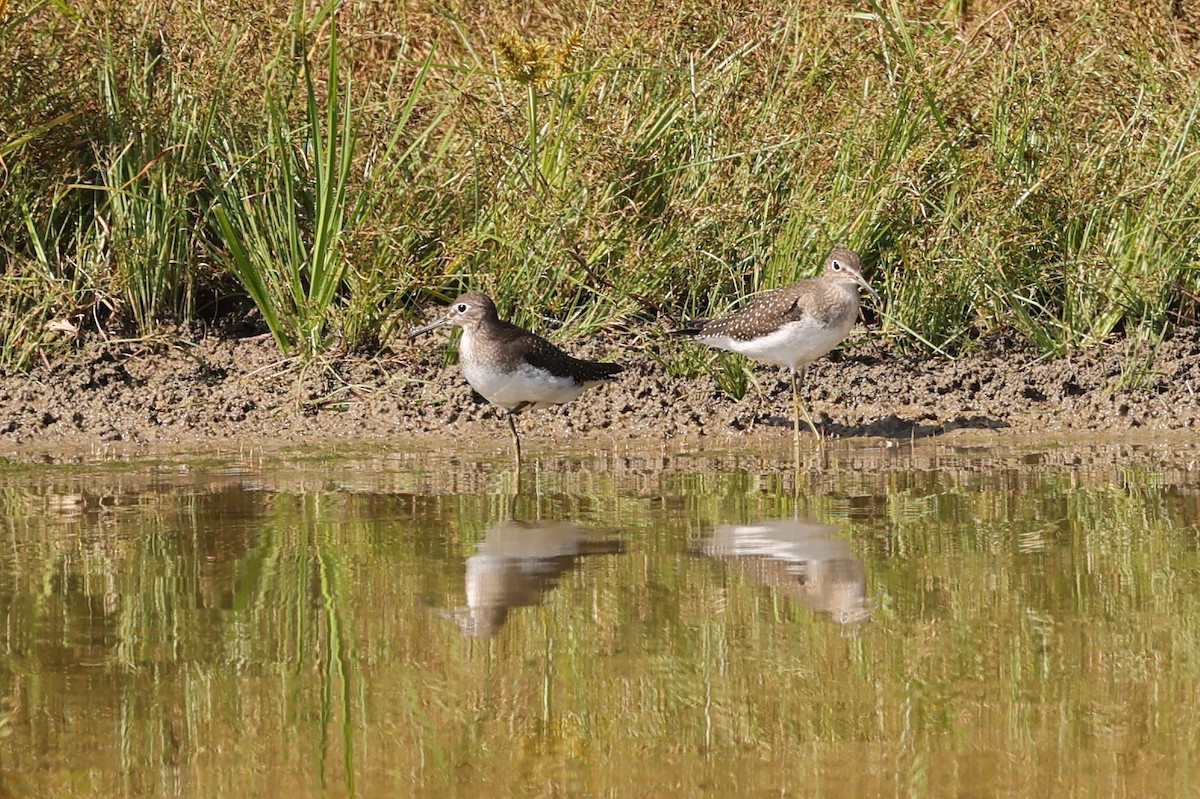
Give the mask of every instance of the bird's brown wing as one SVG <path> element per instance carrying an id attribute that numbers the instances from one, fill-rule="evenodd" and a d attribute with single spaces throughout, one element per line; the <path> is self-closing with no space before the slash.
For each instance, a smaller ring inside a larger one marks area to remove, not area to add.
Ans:
<path id="1" fill-rule="evenodd" d="M 692 334 L 703 336 L 728 336 L 735 339 L 748 339 L 777 328 L 788 322 L 800 321 L 810 314 L 801 300 L 804 291 L 802 282 L 756 296 L 744 307 L 727 315 L 709 320 L 700 320 L 704 323 Z"/>
<path id="2" fill-rule="evenodd" d="M 557 377 L 568 377 L 581 382 L 589 382 L 609 379 L 624 370 L 623 366 L 617 363 L 589 361 L 572 357 L 545 339 L 535 334 L 518 329 L 521 335 L 511 339 L 511 351 L 514 356 L 523 357 L 530 365 L 544 370 Z"/>

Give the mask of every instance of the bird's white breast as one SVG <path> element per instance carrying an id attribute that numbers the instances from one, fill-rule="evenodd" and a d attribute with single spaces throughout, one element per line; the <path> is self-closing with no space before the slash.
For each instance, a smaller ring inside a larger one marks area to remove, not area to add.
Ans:
<path id="1" fill-rule="evenodd" d="M 532 403 L 526 410 L 540 408 L 568 402 L 578 397 L 586 387 L 567 377 L 559 377 L 523 362 L 510 372 L 499 368 L 491 362 L 476 358 L 473 348 L 473 338 L 465 329 L 460 344 L 460 362 L 464 376 L 472 388 L 491 403 L 509 410 L 523 403 Z"/>
<path id="2" fill-rule="evenodd" d="M 713 347 L 742 354 L 759 361 L 788 368 L 797 369 L 827 354 L 845 338 L 853 324 L 855 318 L 848 314 L 843 322 L 833 327 L 826 327 L 810 318 L 786 323 L 771 333 L 749 340 L 738 340 L 727 335 L 699 336 L 702 342 Z"/>

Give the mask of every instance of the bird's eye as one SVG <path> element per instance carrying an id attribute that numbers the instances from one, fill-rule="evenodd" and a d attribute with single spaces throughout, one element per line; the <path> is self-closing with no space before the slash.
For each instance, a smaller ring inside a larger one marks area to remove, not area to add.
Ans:
<path id="1" fill-rule="evenodd" d="M 841 271 L 842 267 L 841 263 L 837 260 L 833 260 L 831 264 L 831 269 L 834 271 Z"/>
<path id="2" fill-rule="evenodd" d="M 456 311 L 460 314 L 465 314 L 468 309 L 468 305 L 465 303 L 459 303 L 456 307 Z"/>

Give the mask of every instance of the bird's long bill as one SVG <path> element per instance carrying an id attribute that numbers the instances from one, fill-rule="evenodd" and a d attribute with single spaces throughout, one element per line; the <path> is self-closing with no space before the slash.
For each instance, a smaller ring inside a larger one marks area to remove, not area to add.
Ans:
<path id="1" fill-rule="evenodd" d="M 414 339 L 424 334 L 451 323 L 449 316 L 445 316 L 427 325 L 414 330 L 408 334 L 409 340 Z"/>
<path id="2" fill-rule="evenodd" d="M 862 276 L 856 276 L 856 282 L 872 296 L 878 304 L 881 300 L 880 295 L 869 284 Z"/>

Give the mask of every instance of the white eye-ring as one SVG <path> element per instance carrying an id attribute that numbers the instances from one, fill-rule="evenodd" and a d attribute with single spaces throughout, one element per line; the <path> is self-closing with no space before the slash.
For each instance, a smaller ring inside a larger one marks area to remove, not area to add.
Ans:
<path id="1" fill-rule="evenodd" d="M 831 269 L 834 271 L 841 271 L 842 267 L 841 263 L 837 260 L 833 260 L 831 264 Z"/>
<path id="2" fill-rule="evenodd" d="M 460 314 L 464 314 L 468 309 L 468 305 L 465 303 L 459 303 L 456 307 L 456 311 Z"/>

